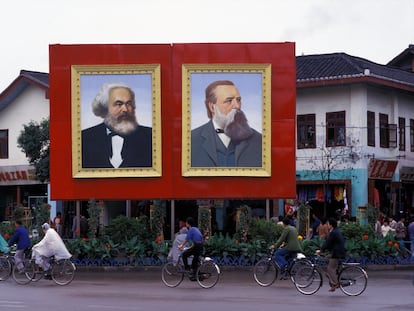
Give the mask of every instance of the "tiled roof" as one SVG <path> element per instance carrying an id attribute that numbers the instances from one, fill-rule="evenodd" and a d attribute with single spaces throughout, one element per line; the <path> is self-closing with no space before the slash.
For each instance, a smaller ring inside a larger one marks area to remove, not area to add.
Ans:
<path id="1" fill-rule="evenodd" d="M 25 70 L 21 70 L 20 75 L 20 76 L 25 77 L 26 77 L 32 81 L 33 82 L 39 83 L 41 85 L 48 88 L 49 86 L 49 75 L 48 73 L 29 71 Z"/>
<path id="2" fill-rule="evenodd" d="M 410 44 L 407 49 L 406 49 L 398 55 L 387 64 L 387 66 L 395 67 L 408 71 L 413 71 L 414 62 L 414 44 Z"/>
<path id="3" fill-rule="evenodd" d="M 49 73 L 35 72 L 33 71 L 21 70 L 19 75 L 0 95 L 0 111 L 6 107 L 12 102 L 30 85 L 35 85 L 45 90 L 47 97 L 49 93 Z"/>
<path id="4" fill-rule="evenodd" d="M 405 89 L 414 93 L 414 72 L 407 71 L 396 68 L 389 65 L 381 65 L 362 58 L 349 55 L 345 53 L 333 53 L 331 54 L 323 54 L 300 56 L 296 56 L 296 71 L 297 87 L 304 87 L 324 85 L 331 85 L 347 83 L 358 83 L 365 82 Z M 44 89 L 48 97 L 49 83 L 49 73 L 21 70 L 20 74 L 0 95 L 0 111 L 10 103 L 26 89 L 30 85 L 36 85 Z"/>
<path id="5" fill-rule="evenodd" d="M 414 90 L 414 73 L 391 67 L 385 65 L 381 65 L 362 58 L 356 57 L 343 53 L 335 53 L 331 54 L 325 54 L 302 56 L 296 56 L 296 62 L 297 80 L 298 86 L 302 83 L 311 83 L 316 84 L 319 82 L 325 84 L 327 81 L 343 83 L 348 79 L 353 82 L 369 81 L 373 83 L 388 85 L 391 83 L 394 85 L 400 85 L 404 88 L 408 88 Z"/>

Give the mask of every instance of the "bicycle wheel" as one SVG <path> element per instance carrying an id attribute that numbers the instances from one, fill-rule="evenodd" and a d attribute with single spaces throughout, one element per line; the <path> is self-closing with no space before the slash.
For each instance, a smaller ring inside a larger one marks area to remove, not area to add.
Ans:
<path id="1" fill-rule="evenodd" d="M 306 265 L 301 266 L 296 272 L 294 276 L 294 284 L 297 290 L 301 293 L 307 295 L 311 295 L 317 292 L 320 288 L 323 282 L 322 273 L 318 270 L 316 266 L 312 265 Z"/>
<path id="2" fill-rule="evenodd" d="M 13 268 L 12 276 L 15 281 L 19 284 L 24 285 L 30 282 L 31 282 L 35 272 L 34 265 L 28 258 L 21 263 L 23 267 L 22 268 L 20 264 L 19 267 L 15 264 Z"/>
<path id="3" fill-rule="evenodd" d="M 293 284 L 294 282 L 295 284 L 295 275 L 300 268 L 304 265 L 312 266 L 312 264 L 310 261 L 310 260 L 303 258 L 304 259 L 299 259 L 292 261 L 294 262 L 290 265 L 289 272 L 290 278 Z"/>
<path id="4" fill-rule="evenodd" d="M 367 274 L 364 269 L 359 266 L 345 266 L 341 271 L 338 277 L 340 289 L 348 296 L 357 296 L 364 292 L 367 286 L 368 278 Z"/>
<path id="5" fill-rule="evenodd" d="M 75 266 L 70 260 L 71 259 L 62 259 L 64 260 L 55 261 L 52 266 L 51 271 L 51 275 L 52 279 L 57 285 L 61 285 L 62 286 L 67 285 L 72 282 L 73 278 L 74 279 L 76 267 Z"/>
<path id="6" fill-rule="evenodd" d="M 217 283 L 219 279 L 220 274 L 220 270 L 218 266 L 211 260 L 205 260 L 198 268 L 196 274 L 196 278 L 199 285 L 203 288 L 209 288 L 214 287 Z"/>
<path id="7" fill-rule="evenodd" d="M 179 285 L 182 281 L 184 277 L 184 275 L 183 270 L 184 272 L 183 266 L 179 264 L 175 264 L 171 262 L 168 262 L 163 266 L 162 271 L 162 280 L 166 286 L 171 287 L 175 287 Z"/>
<path id="8" fill-rule="evenodd" d="M 253 270 L 253 275 L 255 280 L 260 286 L 264 286 L 264 287 L 272 285 L 278 277 L 280 270 L 278 266 L 274 262 L 271 258 L 263 258 L 256 263 Z"/>
<path id="9" fill-rule="evenodd" d="M 10 277 L 12 270 L 12 266 L 8 258 L 9 257 L 1 256 L 0 259 L 0 281 L 4 281 L 8 279 Z"/>

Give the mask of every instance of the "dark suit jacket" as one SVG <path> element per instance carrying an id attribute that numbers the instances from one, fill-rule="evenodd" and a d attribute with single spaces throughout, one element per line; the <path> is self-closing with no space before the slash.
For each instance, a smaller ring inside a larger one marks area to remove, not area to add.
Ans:
<path id="1" fill-rule="evenodd" d="M 217 152 L 216 138 L 218 134 L 215 131 L 212 121 L 211 121 L 191 131 L 191 167 L 212 167 L 219 166 Z M 261 134 L 254 130 L 254 134 L 250 138 L 240 142 L 236 145 L 235 152 L 236 167 L 261 167 L 262 163 L 262 138 Z"/>
<path id="2" fill-rule="evenodd" d="M 334 228 L 329 234 L 321 249 L 323 251 L 327 250 L 330 251 L 333 258 L 345 258 L 346 252 L 344 239 L 341 233 L 338 228 Z"/>
<path id="3" fill-rule="evenodd" d="M 110 138 L 108 137 L 105 124 L 100 124 L 82 131 L 82 168 L 113 168 L 109 160 L 112 154 L 112 147 Z M 148 127 L 138 126 L 136 130 L 130 134 L 124 137 L 124 143 L 122 151 L 122 155 L 123 161 L 120 167 L 152 167 L 152 129 Z"/>

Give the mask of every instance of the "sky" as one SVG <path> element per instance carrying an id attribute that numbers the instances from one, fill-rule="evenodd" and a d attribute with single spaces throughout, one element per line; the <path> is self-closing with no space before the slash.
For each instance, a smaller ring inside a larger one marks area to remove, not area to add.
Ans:
<path id="1" fill-rule="evenodd" d="M 49 60 L 48 49 L 50 44 L 124 44 L 227 42 L 295 42 L 296 55 L 320 54 L 342 52 L 381 64 L 387 63 L 414 42 L 414 0 L 207 0 L 121 0 L 117 1 L 101 0 L 22 0 L 2 2 L 2 16 L 0 20 L 1 45 L 0 72 L 0 94 L 18 77 L 21 69 L 33 71 L 49 72 Z"/>

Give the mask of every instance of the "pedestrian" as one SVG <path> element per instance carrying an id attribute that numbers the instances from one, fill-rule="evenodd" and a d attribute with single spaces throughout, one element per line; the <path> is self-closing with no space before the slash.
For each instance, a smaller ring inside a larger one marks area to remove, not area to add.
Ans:
<path id="1" fill-rule="evenodd" d="M 80 237 L 83 238 L 87 238 L 88 234 L 89 226 L 88 221 L 84 215 L 81 215 L 80 220 Z"/>
<path id="2" fill-rule="evenodd" d="M 312 225 L 312 234 L 311 238 L 318 237 L 319 235 L 317 228 L 318 228 L 321 223 L 321 221 L 317 216 L 317 215 L 313 213 L 312 216 L 313 220 Z"/>
<path id="3" fill-rule="evenodd" d="M 327 223 L 327 219 L 326 217 L 322 217 L 321 220 L 321 222 L 317 229 L 318 234 L 319 238 L 319 239 L 324 240 L 327 238 L 329 231 L 329 226 Z"/>
<path id="4" fill-rule="evenodd" d="M 375 223 L 374 228 L 374 233 L 376 238 L 378 238 L 382 237 L 382 232 L 381 228 L 382 226 L 381 219 L 382 218 L 378 217 Z"/>
<path id="5" fill-rule="evenodd" d="M 391 228 L 391 229 L 395 230 L 397 226 L 397 221 L 396 221 L 394 216 L 390 216 L 389 219 L 389 225 Z"/>
<path id="6" fill-rule="evenodd" d="M 57 212 L 57 213 L 53 220 L 53 226 L 57 233 L 61 236 L 62 236 L 63 230 L 62 231 L 63 225 L 63 220 L 61 212 Z"/>
<path id="7" fill-rule="evenodd" d="M 387 237 L 389 235 L 394 235 L 392 234 L 396 231 L 390 227 L 388 219 L 384 219 L 383 223 L 381 227 L 381 233 L 383 238 Z"/>

